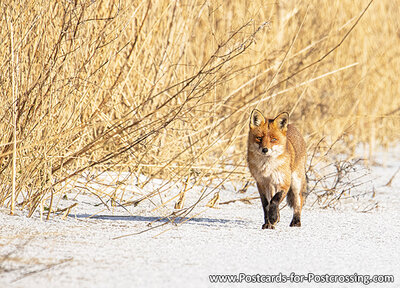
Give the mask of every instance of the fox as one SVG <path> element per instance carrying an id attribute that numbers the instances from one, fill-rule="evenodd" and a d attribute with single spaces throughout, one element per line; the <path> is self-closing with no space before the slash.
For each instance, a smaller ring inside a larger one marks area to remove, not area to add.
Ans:
<path id="1" fill-rule="evenodd" d="M 306 144 L 304 138 L 296 127 L 289 123 L 289 114 L 286 112 L 282 112 L 272 119 L 267 119 L 259 110 L 255 109 L 251 112 L 249 128 L 247 159 L 250 173 L 256 182 L 261 201 L 264 214 L 264 223 L 261 229 L 275 229 L 275 225 L 280 221 L 280 216 L 279 205 L 286 196 L 289 207 L 293 208 L 293 217 L 289 227 L 301 227 L 301 214 L 307 189 L 306 172 Z"/>

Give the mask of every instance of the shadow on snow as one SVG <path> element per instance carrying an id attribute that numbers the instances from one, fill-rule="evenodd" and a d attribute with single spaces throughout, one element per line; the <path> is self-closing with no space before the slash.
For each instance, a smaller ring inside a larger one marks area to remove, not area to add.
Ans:
<path id="1" fill-rule="evenodd" d="M 227 224 L 229 223 L 234 224 L 239 224 L 243 225 L 248 222 L 241 220 L 217 219 L 200 217 L 202 218 L 177 217 L 173 219 L 172 217 L 165 217 L 143 216 L 135 216 L 113 215 L 102 215 L 80 214 L 73 214 L 68 217 L 83 219 L 81 218 L 94 219 L 104 220 L 123 221 L 127 221 L 150 222 L 171 222 L 179 224 L 183 222 L 190 223 L 200 223 Z"/>

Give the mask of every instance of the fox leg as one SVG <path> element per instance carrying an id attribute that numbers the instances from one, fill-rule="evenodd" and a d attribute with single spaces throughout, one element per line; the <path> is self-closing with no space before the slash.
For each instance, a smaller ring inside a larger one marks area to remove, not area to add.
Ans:
<path id="1" fill-rule="evenodd" d="M 268 220 L 268 211 L 269 201 L 266 194 L 270 192 L 268 191 L 266 191 L 262 186 L 257 183 L 257 185 L 260 197 L 262 204 L 264 215 L 264 224 L 262 225 L 262 229 L 270 229 L 272 228 Z"/>
<path id="2" fill-rule="evenodd" d="M 264 216 L 264 224 L 262 225 L 262 229 L 268 229 L 270 228 L 270 224 L 268 220 L 268 201 L 265 196 L 264 194 L 260 193 L 260 196 L 263 208 Z"/>
<path id="3" fill-rule="evenodd" d="M 287 190 L 286 192 L 283 190 L 281 190 L 275 194 L 272 198 L 269 205 L 268 210 L 268 218 L 269 222 L 272 226 L 273 228 L 280 220 L 280 214 L 279 205 L 286 195 L 287 194 Z"/>
<path id="4" fill-rule="evenodd" d="M 303 203 L 303 194 L 305 191 L 305 177 L 302 179 L 298 177 L 297 173 L 293 173 L 292 176 L 292 184 L 287 198 L 289 206 L 293 208 L 293 216 L 292 220 L 290 224 L 290 227 L 301 227 L 301 214 Z"/>

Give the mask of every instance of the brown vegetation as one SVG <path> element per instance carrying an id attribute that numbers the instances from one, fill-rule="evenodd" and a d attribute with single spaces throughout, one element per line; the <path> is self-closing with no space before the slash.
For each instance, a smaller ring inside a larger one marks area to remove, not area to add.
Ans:
<path id="1" fill-rule="evenodd" d="M 136 1 L 132 4 L 125 1 L 107 0 L 100 1 L 79 0 L 75 1 L 8 1 L 0 3 L 0 64 L 1 68 L 0 79 L 0 205 L 11 207 L 15 203 L 28 210 L 30 216 L 43 202 L 50 212 L 56 210 L 55 198 L 65 193 L 66 186 L 73 187 L 84 173 L 92 173 L 87 182 L 93 181 L 100 185 L 113 185 L 116 191 L 125 185 L 124 181 L 109 182 L 98 177 L 102 171 L 125 172 L 126 178 L 146 175 L 148 180 L 137 183 L 140 188 L 155 177 L 184 183 L 181 195 L 169 195 L 177 199 L 197 184 L 218 186 L 227 179 L 246 182 L 249 178 L 245 160 L 245 152 L 249 112 L 256 107 L 268 114 L 274 115 L 283 110 L 290 111 L 291 119 L 305 135 L 310 150 L 318 144 L 324 153 L 334 142 L 337 150 L 351 154 L 360 142 L 369 144 L 371 153 L 377 145 L 388 145 L 399 139 L 400 91 L 398 81 L 400 62 L 400 27 L 397 3 L 389 0 L 375 1 L 368 7 L 368 1 L 294 1 L 286 2 L 249 1 Z M 116 193 L 112 195 L 85 187 L 100 198 L 109 197 L 122 204 L 132 203 L 137 204 L 156 195 L 163 187 L 144 195 Z M 216 191 L 210 189 L 200 197 L 212 197 Z"/>

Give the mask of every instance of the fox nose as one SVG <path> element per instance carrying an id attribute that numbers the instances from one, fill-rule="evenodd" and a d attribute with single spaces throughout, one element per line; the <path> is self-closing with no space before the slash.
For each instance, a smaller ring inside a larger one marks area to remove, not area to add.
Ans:
<path id="1" fill-rule="evenodd" d="M 268 151 L 268 148 L 262 148 L 262 151 L 265 155 Z"/>

